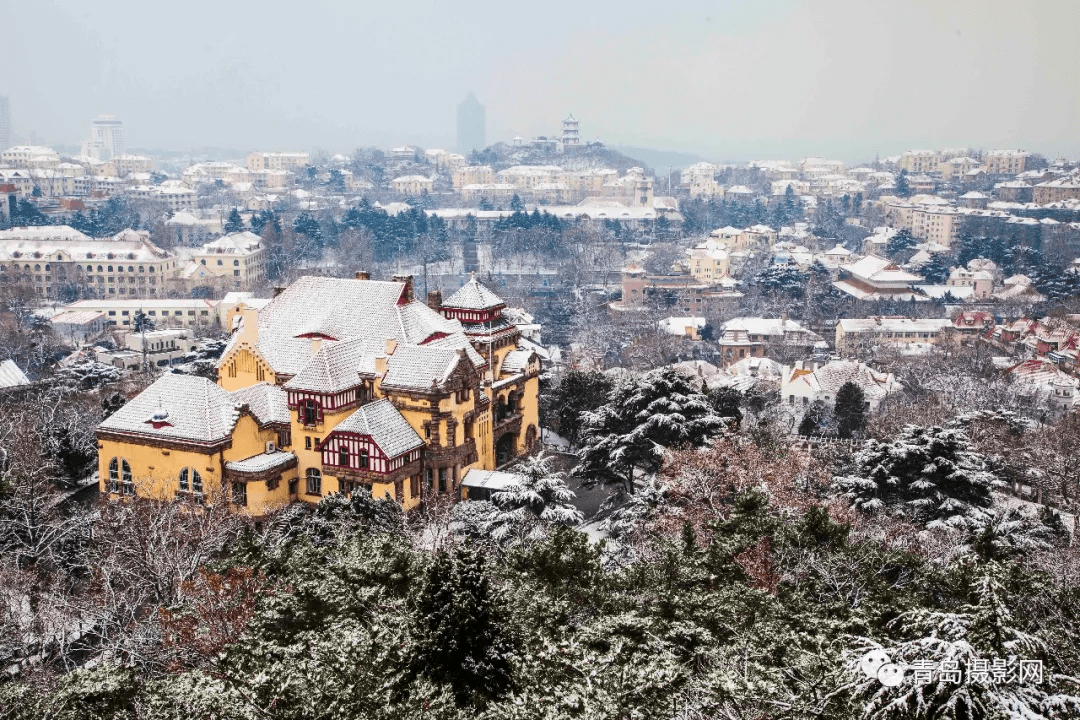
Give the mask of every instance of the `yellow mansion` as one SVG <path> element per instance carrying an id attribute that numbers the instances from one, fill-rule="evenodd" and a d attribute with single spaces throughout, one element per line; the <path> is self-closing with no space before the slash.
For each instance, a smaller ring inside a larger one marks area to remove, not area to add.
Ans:
<path id="1" fill-rule="evenodd" d="M 538 357 L 517 347 L 520 331 L 503 317 L 504 302 L 474 278 L 444 302 L 433 292 L 426 304 L 413 298 L 412 276 L 395 277 L 393 282 L 367 280 L 361 272 L 356 280 L 302 277 L 261 309 L 243 309 L 235 332 L 218 365 L 218 384 L 193 375 L 165 374 L 97 427 L 101 493 L 160 498 L 185 497 L 201 502 L 229 502 L 236 510 L 257 517 L 293 501 L 315 503 L 328 493 L 370 492 L 378 498 L 388 494 L 409 510 L 438 494 L 456 494 L 467 469 L 492 469 L 533 450 L 538 440 Z"/>

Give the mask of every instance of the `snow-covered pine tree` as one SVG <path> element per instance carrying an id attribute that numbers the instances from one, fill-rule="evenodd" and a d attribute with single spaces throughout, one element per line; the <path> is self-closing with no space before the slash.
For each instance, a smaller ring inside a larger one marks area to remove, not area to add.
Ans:
<path id="1" fill-rule="evenodd" d="M 224 234 L 242 232 L 245 230 L 245 224 L 237 208 L 234 207 L 228 216 L 222 227 Z"/>
<path id="2" fill-rule="evenodd" d="M 855 455 L 853 473 L 833 479 L 834 488 L 856 508 L 869 513 L 882 513 L 932 527 L 949 528 L 974 531 L 982 528 L 990 518 L 993 502 L 991 491 L 1002 483 L 986 470 L 983 458 L 969 449 L 967 436 L 961 430 L 908 425 L 888 443 L 869 439 L 865 448 Z"/>
<path id="3" fill-rule="evenodd" d="M 637 468 L 654 474 L 660 467 L 665 449 L 680 446 L 699 446 L 722 430 L 724 421 L 715 413 L 708 399 L 686 375 L 671 367 L 656 370 L 639 377 L 630 377 L 620 380 L 609 395 L 607 403 L 594 412 L 583 412 L 582 446 L 579 452 L 580 463 L 572 473 L 582 478 L 585 485 L 600 483 L 622 484 L 629 492 L 633 492 L 633 473 Z"/>
<path id="4" fill-rule="evenodd" d="M 1076 679 L 1058 675 L 1053 656 L 1042 639 L 1021 629 L 1009 610 L 1002 587 L 994 575 L 1002 570 L 991 564 L 975 589 L 975 602 L 954 613 L 920 609 L 903 613 L 889 624 L 890 630 L 903 640 L 882 646 L 870 640 L 855 649 L 846 665 L 848 677 L 855 677 L 854 694 L 864 720 L 975 720 L 979 718 L 1022 718 L 1030 720 L 1063 720 L 1080 716 L 1080 700 Z M 902 685 L 888 688 L 875 677 L 866 677 L 859 667 L 862 656 L 871 649 L 883 649 L 891 662 L 906 670 Z M 1020 660 L 1040 662 L 1040 679 L 1021 675 Z M 999 672 L 993 665 L 996 659 L 1004 664 Z"/>
<path id="5" fill-rule="evenodd" d="M 551 525 L 572 525 L 581 523 L 584 515 L 569 502 L 575 498 L 575 494 L 567 487 L 565 474 L 553 468 L 553 457 L 541 454 L 522 461 L 511 470 L 520 477 L 516 482 L 493 494 L 492 501 L 500 510 L 490 528 L 491 537 L 501 544 L 538 541 L 543 538 Z"/>

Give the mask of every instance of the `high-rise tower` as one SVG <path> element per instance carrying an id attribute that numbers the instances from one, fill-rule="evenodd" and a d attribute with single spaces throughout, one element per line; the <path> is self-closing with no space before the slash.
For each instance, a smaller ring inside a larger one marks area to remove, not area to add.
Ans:
<path id="1" fill-rule="evenodd" d="M 0 150 L 8 149 L 12 145 L 11 130 L 11 116 L 10 101 L 7 96 L 0 95 Z"/>
<path id="2" fill-rule="evenodd" d="M 123 127 L 121 121 L 112 115 L 100 115 L 93 121 L 90 140 L 84 144 L 84 153 L 103 161 L 112 159 L 125 153 L 125 147 Z"/>
<path id="3" fill-rule="evenodd" d="M 474 150 L 483 150 L 487 147 L 486 140 L 486 115 L 484 106 L 478 101 L 471 91 L 457 108 L 457 149 L 460 154 L 467 155 Z"/>

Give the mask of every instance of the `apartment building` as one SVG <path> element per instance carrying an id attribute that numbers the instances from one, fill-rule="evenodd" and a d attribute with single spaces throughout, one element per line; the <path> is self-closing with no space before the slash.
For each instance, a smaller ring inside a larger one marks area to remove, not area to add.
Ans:
<path id="1" fill-rule="evenodd" d="M 958 239 L 964 224 L 966 214 L 956 208 L 948 206 L 930 206 L 925 205 L 912 207 L 910 214 L 910 223 L 909 228 L 912 234 L 916 238 L 941 245 L 948 248 Z"/>
<path id="2" fill-rule="evenodd" d="M 485 184 L 491 184 L 495 182 L 495 173 L 492 167 L 486 166 L 468 166 L 455 168 L 451 175 L 453 189 L 461 189 L 468 185 Z"/>
<path id="3" fill-rule="evenodd" d="M 247 169 L 253 172 L 265 170 L 272 170 L 297 171 L 310 163 L 309 154 L 301 152 L 252 152 L 247 155 L 245 163 Z"/>
<path id="4" fill-rule="evenodd" d="M 59 154 L 51 148 L 40 146 L 15 146 L 0 151 L 0 165 L 15 168 L 48 168 L 58 166 L 61 161 Z"/>
<path id="5" fill-rule="evenodd" d="M 960 156 L 941 161 L 938 171 L 944 181 L 961 181 L 965 179 L 970 171 L 980 168 L 981 164 L 978 160 L 964 156 Z"/>
<path id="6" fill-rule="evenodd" d="M 248 290 L 264 283 L 267 278 L 267 252 L 260 237 L 249 231 L 226 234 L 202 246 L 193 253 L 191 264 L 184 269 L 183 277 L 192 285 L 209 285 L 224 290 Z"/>
<path id="7" fill-rule="evenodd" d="M 1046 204 L 1071 200 L 1080 200 L 1080 178 L 1074 177 L 1070 178 L 1061 178 L 1037 184 L 1032 188 L 1032 202 L 1039 204 Z"/>
<path id="8" fill-rule="evenodd" d="M 983 158 L 984 168 L 989 175 L 1014 175 L 1024 172 L 1029 153 L 1021 150 L 993 150 L 985 154 Z"/>
<path id="9" fill-rule="evenodd" d="M 899 169 L 906 170 L 909 174 L 920 173 L 935 173 L 939 171 L 939 167 L 941 163 L 941 153 L 931 150 L 910 150 L 901 154 L 898 164 Z"/>

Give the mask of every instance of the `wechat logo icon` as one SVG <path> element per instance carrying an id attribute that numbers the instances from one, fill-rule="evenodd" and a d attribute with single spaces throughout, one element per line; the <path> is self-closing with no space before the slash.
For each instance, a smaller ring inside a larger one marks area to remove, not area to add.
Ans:
<path id="1" fill-rule="evenodd" d="M 884 685 L 888 687 L 896 687 L 902 684 L 904 676 L 903 668 L 892 662 L 887 653 L 881 649 L 874 649 L 865 654 L 862 658 L 859 665 L 860 669 L 867 678 L 875 678 Z"/>

